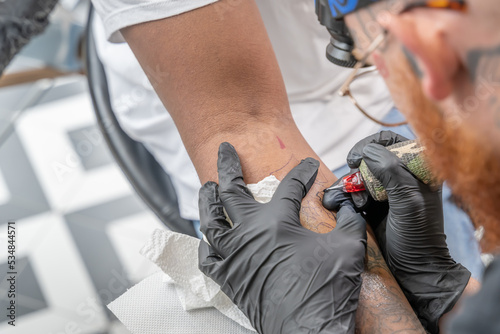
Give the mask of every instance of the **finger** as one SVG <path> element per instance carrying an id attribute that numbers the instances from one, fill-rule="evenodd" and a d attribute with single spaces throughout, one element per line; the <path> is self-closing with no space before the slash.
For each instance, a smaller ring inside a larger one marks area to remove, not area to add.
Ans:
<path id="1" fill-rule="evenodd" d="M 376 227 L 380 222 L 383 219 L 387 216 L 389 206 L 387 201 L 385 202 L 379 202 L 374 200 L 366 191 L 354 193 L 349 193 L 345 192 L 341 189 L 332 189 L 330 190 L 326 189 L 322 201 L 325 208 L 332 211 L 339 211 L 342 205 L 346 205 L 346 201 L 352 202 L 356 212 L 361 213 L 363 217 L 372 227 Z M 333 184 L 334 187 L 343 177 Z"/>
<path id="2" fill-rule="evenodd" d="M 223 209 L 223 206 L 219 196 L 218 185 L 213 182 L 208 182 L 200 189 L 199 196 L 200 228 L 201 231 L 205 236 L 210 244 L 225 258 L 231 250 L 230 248 L 228 236 L 231 230 L 230 226 L 226 219 Z"/>
<path id="3" fill-rule="evenodd" d="M 394 154 L 381 145 L 375 144 L 368 144 L 363 151 L 363 158 L 368 168 L 381 183 L 388 192 L 396 188 L 406 186 L 418 186 L 420 181 L 415 178 L 413 174 L 409 171 L 407 166 Z"/>
<path id="4" fill-rule="evenodd" d="M 246 186 L 243 177 L 240 159 L 235 149 L 231 144 L 224 142 L 219 146 L 218 161 L 217 165 L 218 167 L 218 171 L 219 183 L 222 199 L 224 202 L 224 194 L 236 195 L 253 200 L 253 196 Z"/>
<path id="5" fill-rule="evenodd" d="M 222 285 L 222 282 L 224 282 L 222 275 L 224 275 L 224 270 L 221 270 L 220 268 L 223 262 L 222 258 L 218 255 L 216 251 L 211 247 L 205 241 L 201 240 L 199 244 L 198 251 L 198 264 L 199 270 L 216 282 L 217 284 Z"/>
<path id="6" fill-rule="evenodd" d="M 389 146 L 400 142 L 409 141 L 406 137 L 402 136 L 391 131 L 383 131 L 367 137 L 356 144 L 350 151 L 347 157 L 347 163 L 350 168 L 358 168 L 363 158 L 363 150 L 365 146 L 371 143 L 375 143 L 384 146 Z"/>
<path id="7" fill-rule="evenodd" d="M 219 150 L 218 163 L 219 189 L 220 197 L 229 216 L 229 217 L 235 225 L 239 224 L 248 209 L 257 203 L 251 193 L 246 186 L 243 177 L 240 160 L 236 151 L 232 145 L 228 143 L 221 143 Z"/>
<path id="8" fill-rule="evenodd" d="M 389 202 L 385 201 L 381 202 L 374 199 L 368 194 L 370 193 L 366 191 L 364 192 L 350 194 L 353 196 L 353 202 L 356 208 L 356 211 L 362 214 L 363 217 L 372 228 L 377 228 L 381 221 L 387 217 L 389 210 Z"/>
<path id="9" fill-rule="evenodd" d="M 357 240 L 363 240 L 365 243 L 367 238 L 366 231 L 366 222 L 360 214 L 356 212 L 352 203 L 347 201 L 342 205 L 340 209 L 337 213 L 337 224 L 333 232 L 342 232 Z"/>
<path id="10" fill-rule="evenodd" d="M 303 160 L 295 167 L 290 171 L 280 183 L 272 199 L 273 203 L 279 202 L 282 212 L 298 213 L 300 209 L 302 200 L 316 180 L 319 166 L 319 161 L 312 158 L 308 158 Z"/>
<path id="11" fill-rule="evenodd" d="M 322 202 L 324 207 L 329 210 L 334 211 L 338 211 L 341 206 L 343 202 L 352 200 L 350 193 L 345 192 L 341 189 L 334 189 L 332 190 L 325 191 Z"/>
<path id="12" fill-rule="evenodd" d="M 325 208 L 332 211 L 338 211 L 342 203 L 347 200 L 350 200 L 351 198 L 350 194 L 338 188 L 336 189 L 331 189 L 327 188 L 324 192 L 322 203 Z M 350 174 L 350 173 L 341 177 L 336 181 L 332 185 L 330 188 L 336 186 L 342 181 L 344 177 Z"/>

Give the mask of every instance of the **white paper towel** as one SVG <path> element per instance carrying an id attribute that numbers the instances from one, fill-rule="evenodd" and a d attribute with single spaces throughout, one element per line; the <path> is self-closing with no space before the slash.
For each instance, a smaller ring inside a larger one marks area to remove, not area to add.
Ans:
<path id="1" fill-rule="evenodd" d="M 181 304 L 185 310 L 191 310 L 213 306 L 226 316 L 248 329 L 253 329 L 250 323 L 246 317 L 220 289 L 216 283 L 202 273 L 198 268 L 198 250 L 199 240 L 189 236 L 165 230 L 156 230 L 153 234 L 149 242 L 142 248 L 140 253 L 157 265 L 163 272 L 175 282 L 175 285 Z"/>
<path id="2" fill-rule="evenodd" d="M 180 318 L 172 315 L 172 307 L 165 306 L 171 304 L 180 305 L 187 315 L 195 310 L 199 314 L 207 310 L 207 318 L 199 323 L 201 327 L 214 326 L 213 321 L 217 321 L 216 327 L 225 326 L 231 326 L 223 322 L 229 322 L 240 328 L 236 332 L 233 327 L 230 331 L 217 331 L 216 333 L 223 334 L 250 333 L 255 331 L 246 317 L 220 289 L 216 283 L 198 270 L 198 250 L 199 240 L 185 235 L 165 230 L 156 230 L 147 244 L 141 249 L 141 253 L 161 269 L 161 279 L 157 274 L 141 282 L 109 305 L 110 310 L 135 334 L 156 334 L 165 333 L 164 328 L 171 328 L 175 325 L 182 329 L 182 324 L 178 324 Z M 263 203 L 269 202 L 280 182 L 273 175 L 255 184 L 248 185 L 256 200 Z M 172 300 L 166 301 L 167 296 L 158 296 L 157 292 L 163 285 L 174 286 L 177 293 L 178 300 Z M 210 307 L 214 307 L 228 318 L 220 317 L 214 320 L 212 313 L 208 311 Z M 182 332 L 178 329 L 167 333 L 195 333 L 191 330 Z M 155 315 L 162 314 L 158 307 L 163 308 L 165 319 Z M 136 305 L 141 311 L 141 317 L 134 311 Z M 149 295 L 148 303 L 144 303 L 144 294 Z M 148 321 L 144 321 L 145 314 L 149 314 Z M 235 325 L 229 318 L 233 320 L 242 326 Z M 163 322 L 163 324 L 150 324 L 152 322 Z M 206 329 L 200 333 L 213 332 Z"/>
<path id="3" fill-rule="evenodd" d="M 163 282 L 165 274 L 160 271 L 145 279 L 133 287 L 108 306 L 117 317 L 133 334 L 256 334 L 231 320 L 214 308 L 205 308 L 186 312 L 179 303 L 174 282 Z"/>

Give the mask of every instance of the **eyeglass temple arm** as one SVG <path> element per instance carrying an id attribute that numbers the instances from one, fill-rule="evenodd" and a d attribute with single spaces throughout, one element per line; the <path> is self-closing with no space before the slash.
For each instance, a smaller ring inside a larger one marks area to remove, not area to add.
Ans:
<path id="1" fill-rule="evenodd" d="M 350 85 L 356 76 L 360 68 L 364 66 L 368 58 L 379 45 L 385 40 L 386 36 L 385 30 L 383 33 L 376 37 L 372 43 L 366 51 L 364 56 L 358 61 L 350 74 L 345 82 L 341 87 L 339 91 L 339 96 L 345 96 L 349 90 Z"/>

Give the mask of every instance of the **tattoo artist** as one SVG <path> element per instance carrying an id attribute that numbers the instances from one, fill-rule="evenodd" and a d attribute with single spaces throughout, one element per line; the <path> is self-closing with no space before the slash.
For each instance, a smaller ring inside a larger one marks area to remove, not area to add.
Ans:
<path id="1" fill-rule="evenodd" d="M 500 197 L 500 102 L 500 11 L 495 0 L 457 1 L 346 1 L 349 6 L 330 0 L 328 5 L 337 10 L 329 14 L 344 22 L 354 40 L 359 62 L 377 64 L 396 103 L 427 148 L 426 155 L 434 173 L 449 183 L 455 195 L 463 203 L 473 220 L 484 227 L 483 251 L 497 252 L 500 245 L 499 201 Z M 311 159 L 304 160 L 284 178 L 271 202 L 263 204 L 256 203 L 245 185 L 237 153 L 231 145 L 224 143 L 220 146 L 218 163 L 219 185 L 209 182 L 200 190 L 200 209 L 202 230 L 209 242 L 200 244 L 200 269 L 221 285 L 222 289 L 248 317 L 259 333 L 355 333 L 354 318 L 360 289 L 366 238 L 366 219 L 371 222 L 371 210 L 360 215 L 351 199 L 340 191 L 328 193 L 322 201 L 327 208 L 337 211 L 338 226 L 331 232 L 320 236 L 300 227 L 298 213 L 302 197 L 306 194 L 317 173 L 318 163 Z M 469 271 L 450 257 L 444 234 L 440 190 L 431 189 L 417 179 L 399 159 L 383 147 L 406 139 L 390 132 L 382 132 L 360 142 L 350 152 L 347 161 L 351 168 L 357 168 L 363 159 L 388 192 L 388 214 L 376 228 L 386 261 L 427 331 L 433 333 L 500 333 L 500 258 L 496 258 L 486 270 L 482 288 L 470 275 Z M 226 221 L 223 207 L 233 222 L 233 227 Z M 491 82 L 485 89 L 484 80 Z"/>

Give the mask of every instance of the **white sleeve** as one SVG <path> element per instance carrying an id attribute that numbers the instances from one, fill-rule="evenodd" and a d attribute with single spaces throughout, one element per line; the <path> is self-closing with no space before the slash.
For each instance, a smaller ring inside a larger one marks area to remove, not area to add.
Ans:
<path id="1" fill-rule="evenodd" d="M 94 6 L 96 11 L 103 21 L 105 29 L 106 37 L 110 42 L 118 43 L 125 42 L 120 32 L 122 28 L 145 22 L 162 19 L 176 15 L 198 8 L 214 3 L 219 0 L 91 0 Z"/>

